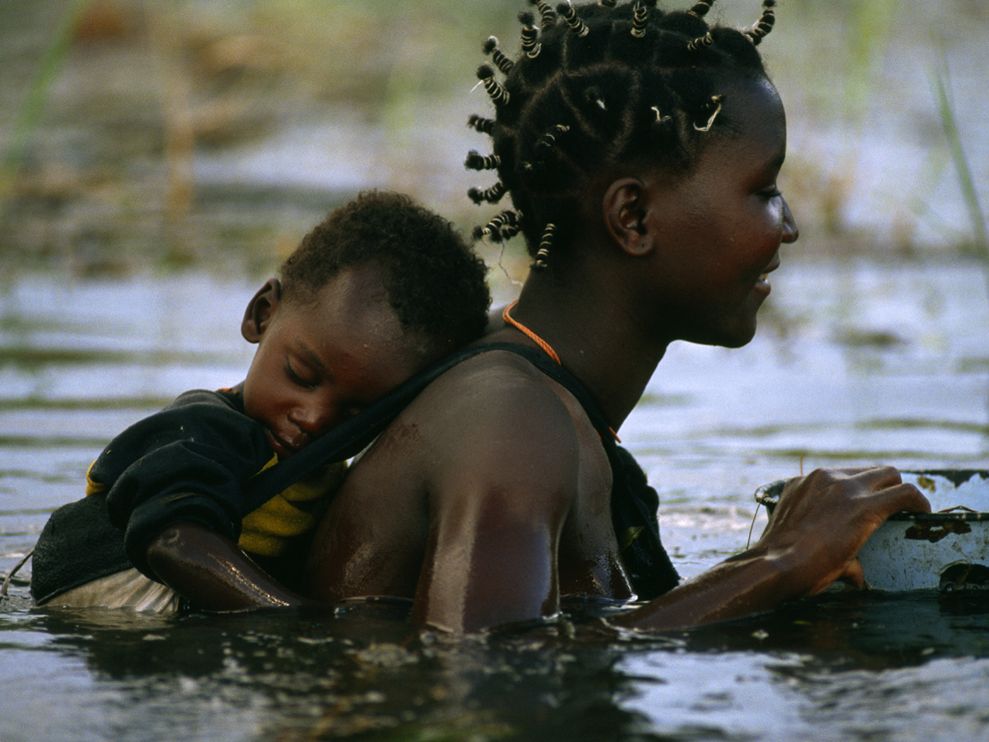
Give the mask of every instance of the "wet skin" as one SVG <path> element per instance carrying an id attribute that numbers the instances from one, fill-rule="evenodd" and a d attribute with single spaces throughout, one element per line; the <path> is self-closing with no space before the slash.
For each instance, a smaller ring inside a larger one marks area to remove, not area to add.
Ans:
<path id="1" fill-rule="evenodd" d="M 344 269 L 311 296 L 285 296 L 278 280 L 269 280 L 250 301 L 241 324 L 244 338 L 259 346 L 242 387 L 246 414 L 262 424 L 272 449 L 281 459 L 291 455 L 327 430 L 354 414 L 436 359 L 419 336 L 404 329 L 390 304 L 378 267 L 371 263 Z M 149 546 L 148 561 L 160 579 L 202 609 L 229 610 L 298 605 L 307 602 L 266 575 L 233 542 L 198 525 L 181 523 L 168 527 Z"/>
<path id="2" fill-rule="evenodd" d="M 490 351 L 447 372 L 406 409 L 355 466 L 317 533 L 310 563 L 312 596 L 329 601 L 358 596 L 387 595 L 410 599 L 415 621 L 458 632 L 553 614 L 562 595 L 580 594 L 625 599 L 630 595 L 609 516 L 611 472 L 599 439 L 571 395 L 516 356 Z M 736 125 L 737 133 L 712 139 L 689 176 L 672 180 L 650 171 L 621 173 L 592 195 L 570 253 L 573 261 L 556 275 L 531 274 L 514 315 L 551 342 L 569 369 L 589 387 L 616 430 L 635 405 L 670 342 L 677 339 L 731 346 L 744 345 L 755 332 L 757 311 L 770 292 L 764 275 L 777 267 L 779 246 L 797 239 L 796 225 L 775 184 L 785 149 L 785 118 L 776 92 L 766 80 L 734 83 L 726 92 L 725 113 Z M 926 501 L 891 468 L 840 474 L 816 473 L 789 486 L 782 518 L 752 549 L 621 619 L 628 627 L 656 629 L 673 628 L 746 615 L 821 589 L 835 579 L 856 579 L 856 549 L 889 514 L 901 509 L 925 509 Z M 532 344 L 514 329 L 497 325 L 486 340 Z"/>
<path id="3" fill-rule="evenodd" d="M 598 436 L 571 395 L 517 356 L 492 351 L 455 368 L 429 387 L 385 432 L 352 471 L 318 531 L 311 565 L 313 596 L 323 600 L 370 595 L 387 595 L 415 599 L 418 620 L 453 630 L 521 620 L 554 612 L 559 593 L 624 598 L 631 594 L 620 562 L 610 520 L 610 469 Z M 517 342 L 518 337 L 492 338 Z"/>
<path id="4" fill-rule="evenodd" d="M 740 134 L 715 137 L 703 149 L 696 167 L 684 178 L 672 181 L 666 173 L 651 173 L 643 179 L 648 195 L 645 218 L 654 230 L 660 249 L 652 266 L 665 287 L 655 309 L 660 331 L 671 341 L 675 339 L 734 348 L 748 343 L 756 332 L 756 314 L 771 291 L 767 276 L 780 266 L 779 246 L 797 241 L 798 229 L 788 205 L 776 183 L 786 154 L 786 124 L 784 110 L 772 85 L 766 80 L 741 82 L 725 89 L 725 115 L 730 114 Z M 739 99 L 747 99 L 747 105 L 731 105 Z"/>
<path id="5" fill-rule="evenodd" d="M 556 612 L 561 595 L 589 595 L 625 599 L 630 595 L 610 523 L 610 470 L 598 436 L 571 395 L 516 356 L 493 351 L 461 364 L 436 381 L 395 420 L 354 468 L 319 528 L 310 561 L 311 594 L 319 602 L 381 594 L 410 599 L 415 622 L 463 632 Z M 724 113 L 742 126 L 735 136 L 713 139 L 689 176 L 671 182 L 650 171 L 619 173 L 611 183 L 589 194 L 588 212 L 580 216 L 571 262 L 556 275 L 531 274 L 514 315 L 552 343 L 566 366 L 585 383 L 616 430 L 634 406 L 672 339 L 732 345 L 745 344 L 755 330 L 755 315 L 768 293 L 762 274 L 776 267 L 779 245 L 797 238 L 791 215 L 773 187 L 785 144 L 782 107 L 768 82 L 731 85 Z M 617 621 L 629 627 L 659 631 L 766 611 L 786 600 L 815 592 L 839 578 L 861 583 L 856 550 L 893 511 L 927 509 L 926 500 L 891 468 L 850 472 L 817 472 L 789 483 L 770 526 L 755 546 Z M 302 604 L 306 601 L 255 572 L 234 545 L 187 523 L 163 533 L 148 558 L 168 584 L 184 579 L 182 593 L 215 610 Z M 485 340 L 533 344 L 514 329 L 496 326 Z M 295 416 L 277 411 L 268 425 L 287 419 L 297 424 Z"/>

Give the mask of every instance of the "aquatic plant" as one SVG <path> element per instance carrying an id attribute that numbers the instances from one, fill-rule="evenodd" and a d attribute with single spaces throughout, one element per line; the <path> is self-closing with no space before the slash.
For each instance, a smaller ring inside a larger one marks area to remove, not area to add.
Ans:
<path id="1" fill-rule="evenodd" d="M 971 167 L 963 146 L 950 89 L 950 76 L 946 60 L 942 51 L 940 57 L 938 70 L 932 75 L 934 91 L 940 119 L 958 179 L 960 189 L 971 221 L 974 250 L 989 262 L 989 234 L 987 230 L 985 216 L 982 210 L 975 185 Z M 989 263 L 987 263 L 987 285 L 989 285 Z"/>
<path id="2" fill-rule="evenodd" d="M 43 56 L 37 73 L 33 81 L 23 104 L 18 112 L 9 144 L 0 164 L 0 196 L 4 195 L 7 183 L 23 160 L 29 138 L 38 125 L 49 92 L 62 66 L 72 42 L 73 34 L 79 19 L 91 0 L 72 0 L 59 23 L 54 30 L 51 41 Z"/>
<path id="3" fill-rule="evenodd" d="M 971 168 L 962 143 L 954 105 L 950 92 L 950 77 L 946 59 L 942 50 L 939 60 L 939 68 L 933 76 L 933 85 L 943 130 L 947 139 L 952 159 L 972 225 L 975 252 L 983 259 L 983 273 L 988 299 L 989 297 L 989 236 L 987 232 L 985 217 L 981 207 L 975 186 Z M 987 418 L 989 416 L 989 395 L 986 399 Z"/>

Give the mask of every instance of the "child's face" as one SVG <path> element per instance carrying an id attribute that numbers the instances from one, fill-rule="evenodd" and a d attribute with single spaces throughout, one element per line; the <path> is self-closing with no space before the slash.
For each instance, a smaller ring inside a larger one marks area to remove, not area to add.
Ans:
<path id="1" fill-rule="evenodd" d="M 272 279 L 259 291 L 248 307 L 242 328 L 244 338 L 259 345 L 243 386 L 245 412 L 264 426 L 270 444 L 280 459 L 291 455 L 320 434 L 358 412 L 424 367 L 431 358 L 420 352 L 421 338 L 404 330 L 389 301 L 377 266 L 370 264 L 346 268 L 322 287 L 312 300 L 303 302 L 281 297 L 280 284 Z"/>
<path id="2" fill-rule="evenodd" d="M 797 240 L 797 228 L 786 201 L 777 189 L 777 179 L 786 150 L 786 125 L 783 106 L 769 81 L 744 81 L 728 87 L 723 105 L 741 131 L 736 134 L 721 134 L 706 146 L 694 168 L 687 176 L 668 184 L 661 175 L 649 176 L 652 197 L 647 206 L 658 245 L 654 284 L 658 285 L 656 316 L 668 338 L 735 347 L 746 344 L 755 334 L 757 311 L 770 292 L 767 274 L 779 266 L 779 247 Z"/>

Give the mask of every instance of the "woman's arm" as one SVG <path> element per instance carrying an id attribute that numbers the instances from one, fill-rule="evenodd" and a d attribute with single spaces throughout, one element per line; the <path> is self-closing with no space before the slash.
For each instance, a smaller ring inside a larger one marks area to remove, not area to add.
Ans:
<path id="1" fill-rule="evenodd" d="M 857 553 L 869 537 L 892 514 L 903 510 L 927 512 L 931 506 L 915 487 L 903 483 L 897 470 L 886 467 L 863 470 L 818 470 L 805 477 L 793 479 L 787 485 L 764 534 L 754 546 L 637 610 L 613 619 L 613 623 L 635 629 L 669 630 L 736 618 L 773 609 L 785 601 L 815 594 L 841 579 L 860 586 L 864 583 Z"/>

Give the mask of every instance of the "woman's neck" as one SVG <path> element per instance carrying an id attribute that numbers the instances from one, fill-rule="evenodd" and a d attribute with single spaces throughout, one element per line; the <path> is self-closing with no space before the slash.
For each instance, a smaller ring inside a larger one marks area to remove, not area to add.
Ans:
<path id="1" fill-rule="evenodd" d="M 533 276 L 526 282 L 512 316 L 536 333 L 556 350 L 564 366 L 577 377 L 595 396 L 612 426 L 617 429 L 638 402 L 652 374 L 665 353 L 667 344 L 646 336 L 623 301 L 598 280 L 585 282 L 578 286 L 570 280 L 565 287 L 548 276 Z"/>

